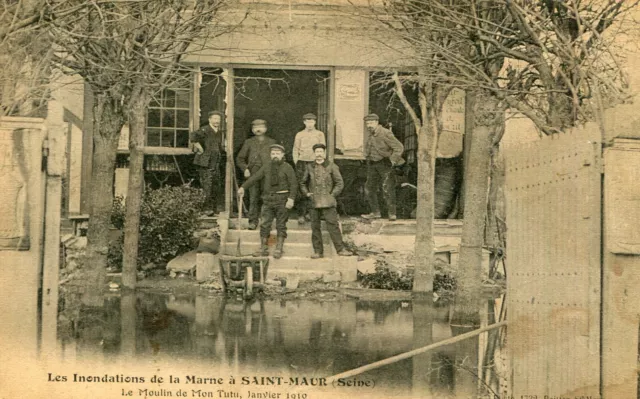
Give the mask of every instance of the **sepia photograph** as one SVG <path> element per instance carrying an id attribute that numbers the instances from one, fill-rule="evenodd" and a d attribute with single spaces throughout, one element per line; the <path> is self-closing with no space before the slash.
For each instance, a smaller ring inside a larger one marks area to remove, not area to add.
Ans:
<path id="1" fill-rule="evenodd" d="M 581 399 L 640 399 L 640 0 L 1 0 L 0 13 L 0 399 L 171 398 L 300 399 L 348 398 Z"/>

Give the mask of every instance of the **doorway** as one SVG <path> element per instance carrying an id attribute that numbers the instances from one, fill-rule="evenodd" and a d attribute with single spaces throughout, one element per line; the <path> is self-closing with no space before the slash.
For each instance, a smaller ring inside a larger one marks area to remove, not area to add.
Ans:
<path id="1" fill-rule="evenodd" d="M 317 129 L 323 131 L 326 139 L 328 134 L 329 84 L 329 71 L 315 70 L 238 69 L 234 69 L 235 81 L 234 126 L 234 153 L 238 152 L 245 140 L 253 136 L 251 132 L 251 122 L 255 119 L 263 119 L 267 121 L 268 129 L 267 134 L 285 147 L 286 159 L 291 162 L 292 158 L 291 154 L 296 133 L 303 129 L 302 116 L 307 113 L 314 113 L 318 116 Z"/>

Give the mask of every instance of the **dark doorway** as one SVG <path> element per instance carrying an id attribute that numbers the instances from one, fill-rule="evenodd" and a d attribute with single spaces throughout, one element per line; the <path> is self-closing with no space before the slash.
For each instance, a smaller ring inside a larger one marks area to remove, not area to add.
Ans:
<path id="1" fill-rule="evenodd" d="M 265 119 L 269 125 L 267 134 L 285 147 L 287 160 L 291 161 L 291 153 L 296 133 L 303 129 L 302 116 L 310 112 L 318 116 L 317 128 L 327 134 L 327 125 L 328 93 L 323 89 L 327 86 L 329 79 L 329 71 L 252 69 L 234 69 L 235 81 L 234 134 L 234 152 L 238 151 L 245 140 L 252 136 L 251 129 L 251 122 L 255 119 Z"/>

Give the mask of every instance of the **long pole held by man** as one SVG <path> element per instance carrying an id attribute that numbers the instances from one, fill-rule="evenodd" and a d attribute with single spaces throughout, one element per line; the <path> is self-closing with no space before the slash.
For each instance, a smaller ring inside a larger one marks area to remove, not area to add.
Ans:
<path id="1" fill-rule="evenodd" d="M 256 184 L 262 183 L 263 193 L 263 203 L 261 215 L 260 236 L 261 244 L 259 249 L 253 256 L 269 256 L 268 243 L 272 222 L 276 219 L 277 242 L 273 257 L 277 259 L 282 257 L 284 242 L 287 236 L 287 225 L 289 210 L 293 207 L 298 190 L 298 186 L 294 171 L 290 164 L 283 161 L 285 151 L 284 147 L 278 144 L 272 144 L 270 148 L 271 161 L 264 165 L 243 184 L 238 190 L 238 197 L 243 197 L 245 189 L 249 188 Z"/>

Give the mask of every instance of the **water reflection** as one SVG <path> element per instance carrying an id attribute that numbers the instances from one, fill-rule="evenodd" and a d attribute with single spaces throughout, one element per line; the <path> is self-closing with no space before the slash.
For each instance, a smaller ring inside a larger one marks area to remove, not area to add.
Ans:
<path id="1" fill-rule="evenodd" d="M 164 295 L 148 293 L 106 297 L 102 307 L 88 307 L 81 305 L 75 310 L 63 309 L 59 337 L 64 358 L 91 359 L 97 357 L 127 359 L 134 357 L 137 362 L 166 358 L 189 363 L 203 362 L 220 370 L 249 372 L 253 371 L 326 377 L 473 330 L 496 317 L 487 313 L 487 303 L 485 299 L 474 304 L 436 306 L 430 298 L 410 301 L 368 301 L 358 300 L 322 302 L 310 300 L 260 300 L 245 302 L 221 297 Z M 473 397 L 485 389 L 481 380 L 492 361 L 485 359 L 491 355 L 486 344 L 493 339 L 486 336 L 466 340 L 368 372 L 361 377 L 375 380 L 378 388 L 393 390 L 395 395 L 421 394 L 442 397 Z"/>

